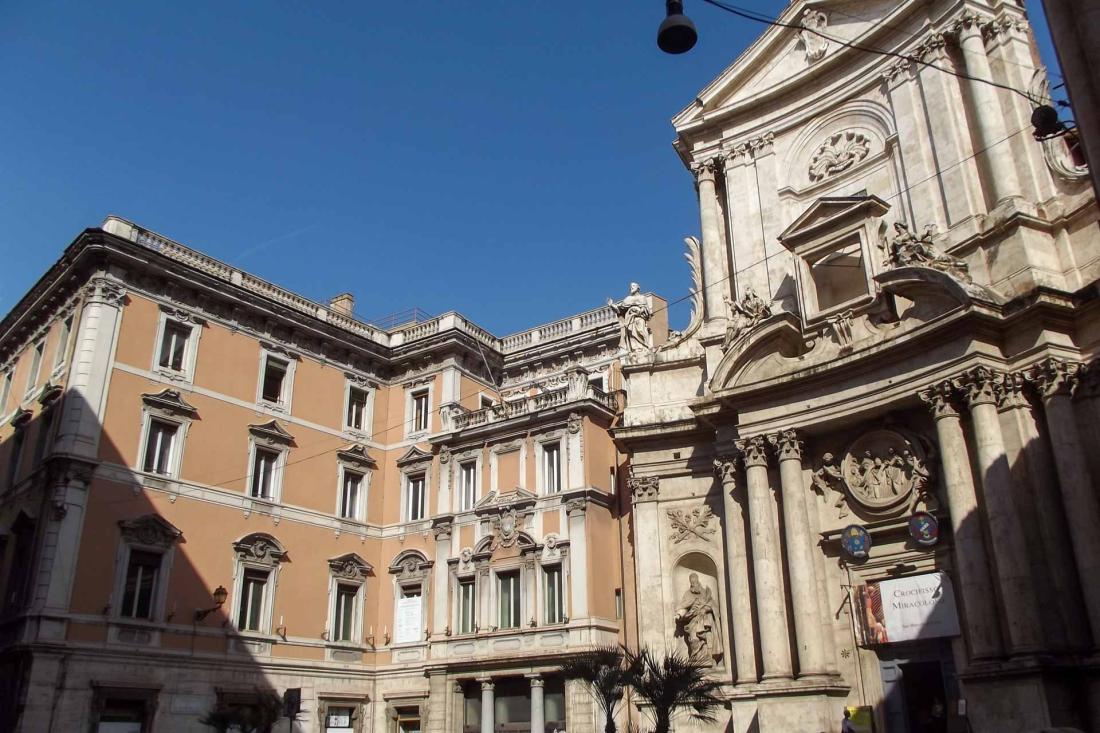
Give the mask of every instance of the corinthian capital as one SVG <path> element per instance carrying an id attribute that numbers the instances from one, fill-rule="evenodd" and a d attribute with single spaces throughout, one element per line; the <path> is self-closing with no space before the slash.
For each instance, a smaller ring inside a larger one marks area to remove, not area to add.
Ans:
<path id="1" fill-rule="evenodd" d="M 970 10 L 964 10 L 952 23 L 950 27 L 952 31 L 958 34 L 961 38 L 976 34 L 981 34 L 988 26 L 990 19 L 984 16 L 977 14 Z"/>
<path id="2" fill-rule="evenodd" d="M 633 498 L 634 503 L 646 501 L 653 501 L 657 499 L 659 488 L 659 477 L 655 476 L 632 476 L 627 479 L 627 484 Z"/>
<path id="3" fill-rule="evenodd" d="M 735 445 L 740 453 L 747 467 L 760 466 L 767 466 L 767 442 L 764 436 L 754 436 L 747 438 L 735 441 Z"/>
<path id="4" fill-rule="evenodd" d="M 950 380 L 944 380 L 918 392 L 918 397 L 928 406 L 935 420 L 950 417 L 958 417 L 958 412 L 955 405 L 956 389 Z"/>
<path id="5" fill-rule="evenodd" d="M 1025 375 L 1019 371 L 1005 374 L 1002 380 L 997 385 L 995 390 L 999 409 L 1003 411 L 1018 408 L 1026 408 L 1030 406 L 1026 394 L 1027 380 Z"/>
<path id="6" fill-rule="evenodd" d="M 1059 395 L 1070 396 L 1080 379 L 1080 364 L 1057 358 L 1050 357 L 1033 366 L 1029 372 L 1028 377 L 1036 385 L 1045 400 Z"/>
<path id="7" fill-rule="evenodd" d="M 952 381 L 966 399 L 968 406 L 972 407 L 983 404 L 997 404 L 997 390 L 1003 379 L 1003 375 L 984 365 L 969 368 Z"/>
<path id="8" fill-rule="evenodd" d="M 698 162 L 692 164 L 691 169 L 698 182 L 707 181 L 713 182 L 716 176 L 722 171 L 724 164 L 724 156 L 720 154 L 710 157 Z"/>
<path id="9" fill-rule="evenodd" d="M 736 474 L 739 462 L 738 456 L 734 454 L 723 454 L 716 457 L 713 462 L 715 474 L 724 485 L 731 484 L 736 482 Z"/>
<path id="10" fill-rule="evenodd" d="M 97 277 L 90 280 L 83 292 L 88 303 L 99 303 L 120 308 L 123 305 L 126 293 L 120 282 L 106 277 Z"/>
<path id="11" fill-rule="evenodd" d="M 946 39 L 942 33 L 934 32 L 925 37 L 916 49 L 914 55 L 917 58 L 924 61 L 933 61 L 944 58 L 946 51 Z"/>
<path id="12" fill-rule="evenodd" d="M 798 439 L 797 433 L 793 430 L 782 430 L 777 433 L 767 436 L 767 439 L 775 451 L 779 461 L 794 460 L 801 461 L 802 457 L 803 442 Z"/>

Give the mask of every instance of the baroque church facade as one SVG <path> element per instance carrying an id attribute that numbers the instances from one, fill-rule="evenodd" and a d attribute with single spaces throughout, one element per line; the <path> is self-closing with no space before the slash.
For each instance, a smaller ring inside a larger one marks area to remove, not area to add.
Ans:
<path id="1" fill-rule="evenodd" d="M 1080 153 L 1063 138 L 1038 143 L 1030 137 L 1031 102 L 1049 93 L 1021 5 L 1013 1 L 795 0 L 779 19 L 806 29 L 771 28 L 674 118 L 675 149 L 696 180 L 702 236 L 686 240 L 694 311 L 683 330 L 669 331 L 664 301 L 633 283 L 621 300 L 501 338 L 455 313 L 383 327 L 357 319 L 350 295 L 319 304 L 116 216 L 81 234 L 0 324 L 0 678 L 0 730 L 197 731 L 210 710 L 259 709 L 270 696 L 297 689 L 302 705 L 293 730 L 350 733 L 585 733 L 603 728 L 600 711 L 582 686 L 559 675 L 561 661 L 602 643 L 688 653 L 727 684 L 717 726 L 676 718 L 680 733 L 836 732 L 845 710 L 860 731 L 1100 729 L 1100 586 L 1093 577 L 1100 562 L 1100 379 L 1096 282 L 1100 267 L 1100 213 Z M 647 710 L 628 694 L 619 725 L 647 726 Z"/>

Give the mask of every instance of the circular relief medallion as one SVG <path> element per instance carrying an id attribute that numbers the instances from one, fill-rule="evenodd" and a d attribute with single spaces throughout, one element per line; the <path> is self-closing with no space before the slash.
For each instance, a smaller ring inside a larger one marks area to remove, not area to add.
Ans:
<path id="1" fill-rule="evenodd" d="M 893 430 L 881 429 L 866 433 L 853 442 L 847 451 L 841 467 L 844 482 L 853 499 L 866 508 L 874 511 L 885 512 L 906 502 L 914 491 L 921 489 L 928 483 L 929 478 L 924 451 L 916 440 L 910 440 L 900 433 Z"/>
<path id="2" fill-rule="evenodd" d="M 863 559 L 867 557 L 872 544 L 872 539 L 870 534 L 866 529 L 859 525 L 849 525 L 842 530 L 841 539 L 841 545 L 846 554 L 853 558 L 859 559 Z"/>
<path id="3" fill-rule="evenodd" d="M 939 537 L 939 531 L 938 522 L 933 515 L 926 512 L 917 512 L 910 517 L 908 524 L 909 533 L 912 538 L 918 545 L 925 546 L 931 546 L 937 544 Z"/>

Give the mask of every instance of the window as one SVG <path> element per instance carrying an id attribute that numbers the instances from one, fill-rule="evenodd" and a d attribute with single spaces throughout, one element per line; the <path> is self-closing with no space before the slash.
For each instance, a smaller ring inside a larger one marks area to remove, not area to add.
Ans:
<path id="1" fill-rule="evenodd" d="M 336 587 L 332 640 L 347 642 L 356 640 L 355 627 L 355 619 L 357 615 L 357 601 L 360 587 L 339 582 Z"/>
<path id="2" fill-rule="evenodd" d="M 623 590 L 620 588 L 616 588 L 614 596 L 615 602 L 615 619 L 622 619 L 624 611 L 623 600 Z"/>
<path id="3" fill-rule="evenodd" d="M 475 610 L 476 596 L 475 591 L 476 587 L 474 578 L 459 580 L 458 607 L 458 633 L 463 634 L 473 633 L 475 629 Z"/>
<path id="4" fill-rule="evenodd" d="M 416 433 L 428 430 L 429 424 L 429 390 L 421 390 L 411 394 L 412 404 L 412 428 L 411 432 Z"/>
<path id="5" fill-rule="evenodd" d="M 467 511 L 473 508 L 476 501 L 477 491 L 477 461 L 470 461 L 460 464 L 459 469 L 459 480 L 458 484 L 459 500 L 459 511 Z"/>
<path id="6" fill-rule="evenodd" d="M 345 469 L 343 473 L 342 489 L 340 499 L 339 514 L 341 518 L 357 520 L 360 518 L 360 498 L 364 475 Z"/>
<path id="7" fill-rule="evenodd" d="M 120 616 L 153 620 L 154 606 L 162 556 L 158 553 L 133 549 L 129 552 Z"/>
<path id="8" fill-rule="evenodd" d="M 11 391 L 14 373 L 14 370 L 9 370 L 5 375 L 2 385 L 0 385 L 0 415 L 6 414 L 7 404 Z"/>
<path id="9" fill-rule="evenodd" d="M 29 394 L 37 384 L 42 363 L 45 341 L 43 340 L 35 344 L 33 352 L 26 390 Z"/>
<path id="10" fill-rule="evenodd" d="M 491 407 L 495 404 L 495 400 L 491 397 L 483 394 L 480 397 L 480 408 L 483 409 Z"/>
<path id="11" fill-rule="evenodd" d="M 868 285 L 866 279 L 861 242 L 857 234 L 848 242 L 814 260 L 808 260 L 809 273 L 814 286 L 817 311 L 827 311 L 864 296 L 868 296 Z"/>
<path id="12" fill-rule="evenodd" d="M 162 420 L 152 419 L 149 424 L 143 463 L 143 470 L 147 472 L 168 475 L 172 474 L 173 449 L 179 426 Z"/>
<path id="13" fill-rule="evenodd" d="M 563 623 L 565 617 L 563 593 L 562 570 L 561 565 L 556 565 L 543 568 L 544 580 L 545 616 L 546 623 L 551 624 Z"/>
<path id="14" fill-rule="evenodd" d="M 600 375 L 596 376 L 590 376 L 588 380 L 589 385 L 602 392 L 607 392 L 606 379 L 604 375 Z"/>
<path id="15" fill-rule="evenodd" d="M 191 327 L 173 320 L 166 320 L 163 331 L 158 362 L 160 367 L 176 372 L 183 372 L 185 368 L 188 341 L 192 331 Z"/>
<path id="16" fill-rule="evenodd" d="M 353 722 L 355 717 L 355 707 L 344 705 L 328 705 L 325 712 L 324 733 L 354 733 Z"/>
<path id="17" fill-rule="evenodd" d="M 241 585 L 241 592 L 239 601 L 237 626 L 239 630 L 261 631 L 264 623 L 263 618 L 265 611 L 265 598 L 270 572 L 266 570 L 249 568 L 245 570 Z"/>
<path id="18" fill-rule="evenodd" d="M 406 481 L 406 521 L 416 521 L 424 519 L 426 515 L 425 474 L 419 474 L 414 476 L 407 476 Z"/>
<path id="19" fill-rule="evenodd" d="M 543 493 L 548 494 L 561 492 L 561 444 L 557 442 L 542 444 L 542 463 Z"/>
<path id="20" fill-rule="evenodd" d="M 346 427 L 353 430 L 362 431 L 366 430 L 367 409 L 369 394 L 367 391 L 356 387 L 349 387 L 347 412 L 346 419 Z"/>
<path id="21" fill-rule="evenodd" d="M 20 475 L 21 465 L 25 439 L 25 430 L 21 429 L 17 429 L 10 441 L 10 451 L 8 462 L 8 467 L 7 484 L 9 488 L 15 485 Z"/>
<path id="22" fill-rule="evenodd" d="M 276 477 L 280 457 L 280 453 L 272 450 L 256 447 L 254 452 L 253 469 L 250 488 L 250 495 L 255 498 L 270 500 L 275 499 Z"/>
<path id="23" fill-rule="evenodd" d="M 502 629 L 518 628 L 520 624 L 521 607 L 520 602 L 520 575 L 518 571 L 511 571 L 497 574 L 499 606 L 499 622 L 498 627 Z"/>
<path id="24" fill-rule="evenodd" d="M 289 362 L 267 354 L 265 358 L 261 395 L 263 401 L 282 406 L 286 400 L 286 388 L 288 380 Z"/>
<path id="25" fill-rule="evenodd" d="M 63 321 L 59 337 L 56 348 L 53 367 L 55 370 L 65 363 L 67 357 L 68 345 L 74 320 L 74 316 L 70 315 Z"/>

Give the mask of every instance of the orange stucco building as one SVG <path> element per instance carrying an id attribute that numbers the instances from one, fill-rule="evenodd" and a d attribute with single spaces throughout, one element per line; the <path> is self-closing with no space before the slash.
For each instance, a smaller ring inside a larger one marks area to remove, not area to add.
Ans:
<path id="1" fill-rule="evenodd" d="M 588 696 L 554 674 L 570 651 L 627 639 L 631 559 L 619 487 L 623 461 L 608 433 L 619 409 L 619 323 L 611 306 L 499 339 L 454 312 L 385 330 L 354 318 L 349 295 L 321 305 L 113 216 L 99 228 L 85 230 L 0 325 L 0 527 L 0 580 L 3 591 L 1 728 L 21 730 L 198 730 L 200 718 L 218 704 L 253 705 L 267 692 L 302 689 L 301 731 L 480 731 L 486 716 L 505 729 L 591 729 L 597 715 Z"/>

